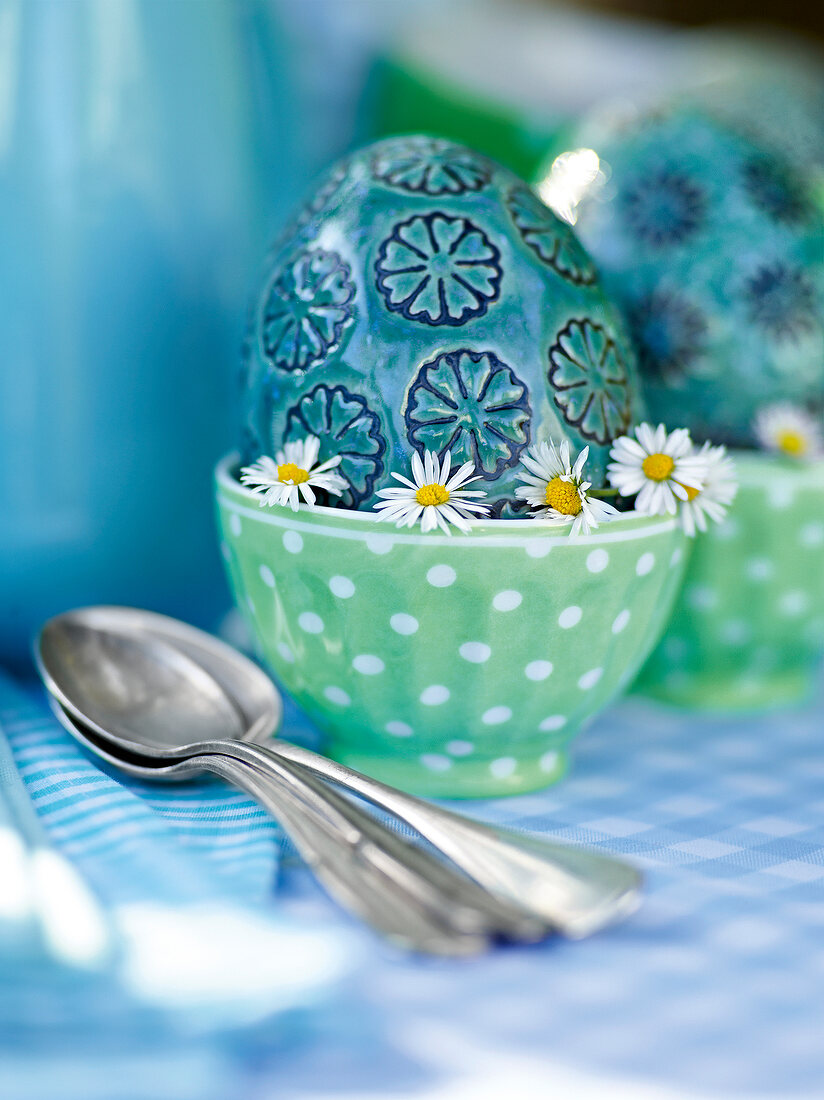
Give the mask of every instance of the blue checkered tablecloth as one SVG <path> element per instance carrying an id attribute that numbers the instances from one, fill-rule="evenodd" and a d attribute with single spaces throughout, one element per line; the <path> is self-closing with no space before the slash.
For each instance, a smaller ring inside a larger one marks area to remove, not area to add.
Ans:
<path id="1" fill-rule="evenodd" d="M 582 943 L 552 941 L 537 947 L 499 950 L 488 957 L 462 963 L 403 958 L 362 935 L 366 955 L 346 984 L 345 1006 L 330 1011 L 331 1025 L 322 1037 L 279 1050 L 275 1060 L 237 1063 L 237 1092 L 225 1095 L 292 1100 L 337 1096 L 342 1100 L 449 1095 L 441 1090 L 457 1071 L 458 1049 L 468 1044 L 503 1064 L 511 1060 L 531 1065 L 538 1077 L 534 1097 L 552 1097 L 553 1067 L 563 1066 L 615 1084 L 615 1096 L 659 1095 L 824 1097 L 824 708 L 820 702 L 803 710 L 743 719 L 709 719 L 630 699 L 600 718 L 577 742 L 571 774 L 554 789 L 518 798 L 462 805 L 463 810 L 507 825 L 626 855 L 643 867 L 648 877 L 644 905 L 625 923 Z M 329 918 L 351 933 L 351 926 L 313 886 L 305 871 L 288 871 L 269 903 L 300 923 Z M 265 822 L 233 793 L 223 796 L 234 810 L 237 863 L 229 877 L 245 883 L 242 817 L 250 813 L 247 856 L 259 890 L 262 846 L 272 843 Z M 95 860 L 53 822 L 53 837 L 94 880 Z M 198 867 L 226 862 L 204 833 L 196 841 Z M 173 809 L 157 806 L 165 824 L 186 814 L 183 801 Z M 636 1082 L 637 1090 L 618 1092 L 618 1082 Z M 151 794 L 140 790 L 143 811 Z"/>

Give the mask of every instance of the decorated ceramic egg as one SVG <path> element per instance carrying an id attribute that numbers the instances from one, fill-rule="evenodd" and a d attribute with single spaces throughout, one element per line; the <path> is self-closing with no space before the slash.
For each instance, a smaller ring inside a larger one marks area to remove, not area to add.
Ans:
<path id="1" fill-rule="evenodd" d="M 341 503 L 368 509 L 393 472 L 407 472 L 412 452 L 450 452 L 453 465 L 472 460 L 498 513 L 509 514 L 516 484 L 515 473 L 526 446 L 539 439 L 569 440 L 575 450 L 590 446 L 589 474 L 600 484 L 611 442 L 641 416 L 635 362 L 620 316 L 605 297 L 592 262 L 567 224 L 558 219 L 523 182 L 505 169 L 466 148 L 424 137 L 404 137 L 373 144 L 333 167 L 269 257 L 265 279 L 254 303 L 246 350 L 245 391 L 245 458 L 278 451 L 285 442 L 314 434 L 321 440 L 321 461 L 339 453 L 349 488 Z"/>
<path id="2" fill-rule="evenodd" d="M 676 101 L 654 110 L 591 120 L 578 131 L 574 145 L 596 151 L 602 170 L 578 206 L 577 230 L 599 264 L 605 286 L 623 306 L 637 349 L 651 415 L 672 425 L 687 424 L 698 437 L 745 446 L 753 443 L 752 422 L 758 407 L 781 399 L 820 409 L 824 403 L 824 213 L 809 174 L 752 131 L 733 125 L 731 114 L 715 113 L 705 99 Z"/>

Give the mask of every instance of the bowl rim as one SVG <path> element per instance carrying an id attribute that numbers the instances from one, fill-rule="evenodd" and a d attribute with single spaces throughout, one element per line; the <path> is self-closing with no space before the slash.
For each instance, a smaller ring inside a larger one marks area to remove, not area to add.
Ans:
<path id="1" fill-rule="evenodd" d="M 728 448 L 728 454 L 735 464 L 740 488 L 761 488 L 767 483 L 791 481 L 798 488 L 824 488 L 824 458 L 802 461 L 794 460 L 783 456 L 759 449 Z"/>
<path id="2" fill-rule="evenodd" d="M 349 537 L 372 537 L 409 545 L 515 545 L 522 546 L 527 542 L 552 540 L 573 548 L 632 540 L 670 532 L 681 527 L 677 516 L 645 516 L 633 511 L 625 513 L 589 534 L 570 538 L 568 529 L 542 520 L 508 519 L 491 519 L 471 520 L 469 534 L 444 535 L 440 530 L 423 533 L 416 529 L 399 529 L 372 512 L 315 505 L 310 510 L 302 505 L 297 513 L 287 508 L 262 510 L 258 495 L 240 483 L 231 473 L 240 460 L 239 452 L 232 452 L 219 461 L 215 468 L 218 503 L 247 518 L 280 528 L 319 534 L 324 532 L 340 536 L 347 528 Z"/>

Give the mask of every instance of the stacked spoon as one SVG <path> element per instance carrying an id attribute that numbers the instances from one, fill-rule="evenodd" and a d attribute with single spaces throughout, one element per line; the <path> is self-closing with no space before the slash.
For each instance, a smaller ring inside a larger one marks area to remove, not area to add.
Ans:
<path id="1" fill-rule="evenodd" d="M 588 935 L 637 907 L 641 880 L 639 872 L 619 859 L 486 825 L 401 792 L 296 745 L 274 738 L 282 713 L 280 698 L 272 682 L 257 665 L 210 635 L 164 616 L 129 608 L 93 607 L 65 613 L 45 623 L 36 644 L 36 660 L 58 719 L 83 746 L 126 773 L 152 780 L 180 781 L 208 770 L 245 791 L 273 814 L 325 888 L 343 906 L 389 940 L 406 949 L 441 955 L 476 955 L 497 939 L 532 943 L 554 932 L 576 938 Z M 358 796 L 410 826 L 429 846 L 408 841 L 341 791 Z"/>

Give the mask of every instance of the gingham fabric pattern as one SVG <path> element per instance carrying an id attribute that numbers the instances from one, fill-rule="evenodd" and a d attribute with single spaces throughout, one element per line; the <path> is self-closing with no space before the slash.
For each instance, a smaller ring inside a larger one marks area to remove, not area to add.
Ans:
<path id="1" fill-rule="evenodd" d="M 554 940 L 536 948 L 504 949 L 468 964 L 403 959 L 364 936 L 368 955 L 347 988 L 347 1004 L 318 1049 L 283 1050 L 258 1080 L 259 1095 L 283 1100 L 327 1093 L 359 1100 L 431 1087 L 422 1052 L 419 1065 L 402 1038 L 422 1032 L 452 1036 L 461 1030 L 489 1052 L 563 1061 L 620 1080 L 632 1079 L 694 1096 L 824 1097 L 824 710 L 820 702 L 803 710 L 745 719 L 714 719 L 662 709 L 633 698 L 604 715 L 579 740 L 569 778 L 543 793 L 459 807 L 489 820 L 626 855 L 647 870 L 645 903 L 627 922 L 580 944 Z M 50 834 L 102 890 L 111 865 L 99 863 L 99 851 L 129 843 L 128 829 L 118 841 L 107 820 L 56 817 L 42 791 L 50 753 L 57 768 L 80 767 L 75 750 L 43 714 L 40 702 L 29 704 L 28 718 L 4 726 Z M 265 883 L 257 847 L 268 824 L 239 795 L 210 788 L 200 793 L 214 829 L 189 842 L 191 865 L 222 888 Z M 292 873 L 271 903 L 307 922 L 332 915 L 342 929 L 352 927 L 310 883 L 305 873 Z M 197 796 L 171 810 L 160 791 L 136 791 L 125 789 L 166 832 L 198 817 Z M 232 861 L 220 854 L 224 825 L 236 846 Z"/>

